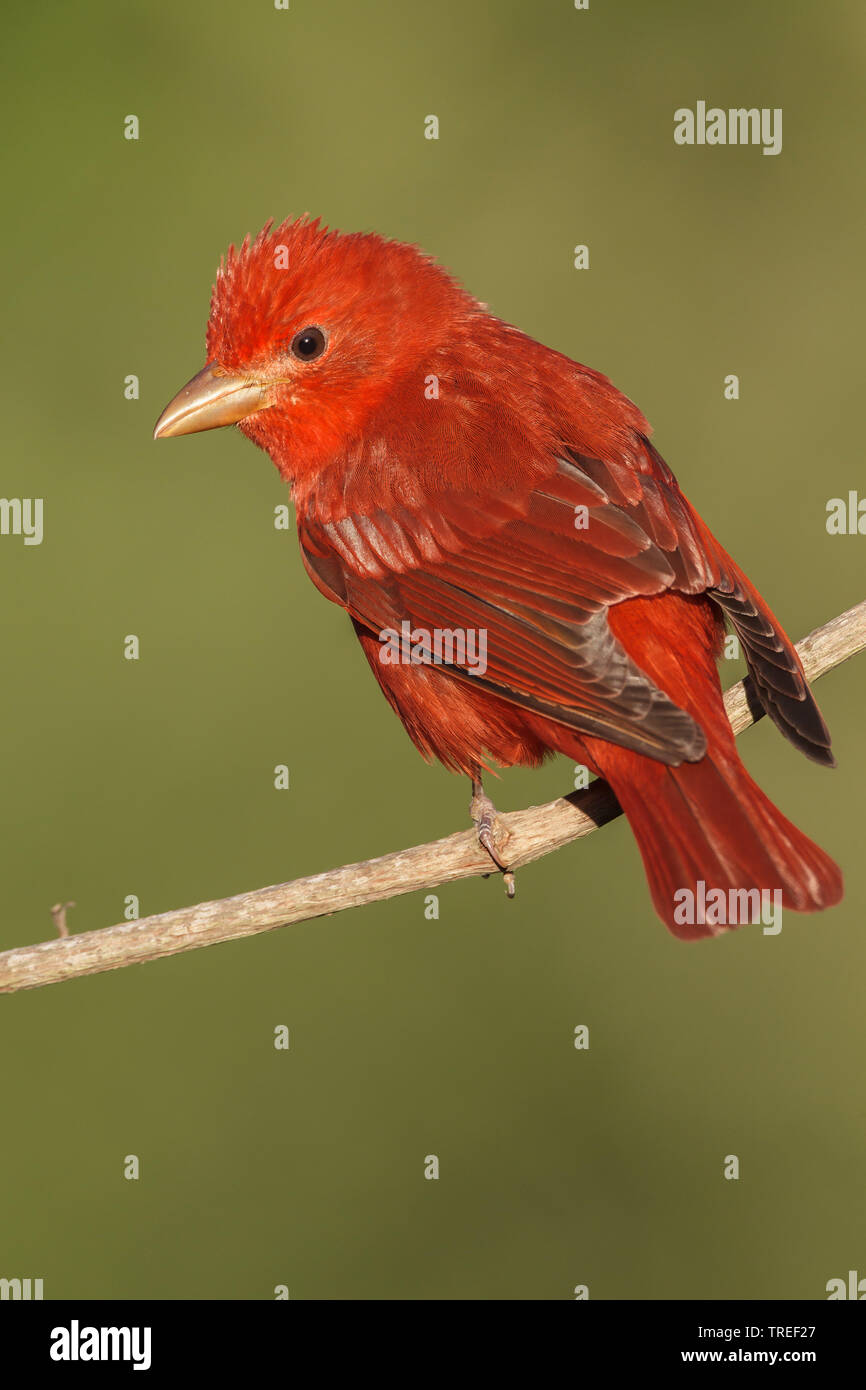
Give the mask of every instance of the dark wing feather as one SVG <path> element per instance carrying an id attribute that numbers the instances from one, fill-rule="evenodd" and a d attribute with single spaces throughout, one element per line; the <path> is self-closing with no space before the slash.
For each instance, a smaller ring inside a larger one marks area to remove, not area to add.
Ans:
<path id="1" fill-rule="evenodd" d="M 758 594 L 733 563 L 729 561 L 722 585 L 709 591 L 728 617 L 742 644 L 750 674 L 761 705 L 785 737 L 811 759 L 827 766 L 835 766 L 835 760 L 830 749 L 830 734 L 806 680 L 800 661 L 786 634 Z"/>

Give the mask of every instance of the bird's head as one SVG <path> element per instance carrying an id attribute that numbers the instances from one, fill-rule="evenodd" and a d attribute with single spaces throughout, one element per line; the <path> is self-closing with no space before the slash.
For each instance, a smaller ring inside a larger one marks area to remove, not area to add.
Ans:
<path id="1" fill-rule="evenodd" d="M 416 248 L 369 234 L 344 234 L 322 227 L 319 222 L 303 219 L 266 226 L 237 250 L 232 245 L 220 266 L 212 295 L 207 334 L 207 364 L 165 408 L 155 428 L 156 439 L 234 424 L 268 452 L 286 479 L 310 472 L 350 445 L 394 386 L 411 373 L 422 375 L 434 352 L 464 332 L 468 321 L 484 311 L 440 266 Z"/>

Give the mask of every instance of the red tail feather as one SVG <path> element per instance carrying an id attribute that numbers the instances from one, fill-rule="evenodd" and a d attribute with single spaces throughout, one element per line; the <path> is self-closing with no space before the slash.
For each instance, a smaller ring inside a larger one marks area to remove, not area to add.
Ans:
<path id="1" fill-rule="evenodd" d="M 610 782 L 637 838 L 656 910 L 674 935 L 691 940 L 756 920 L 777 908 L 810 911 L 834 905 L 842 896 L 842 875 L 833 861 L 773 805 L 748 774 L 736 755 L 715 762 L 713 750 L 702 761 L 673 768 L 649 763 L 635 755 L 607 746 L 617 756 L 610 761 L 622 765 L 605 769 L 606 756 L 598 756 L 599 770 Z"/>
<path id="2" fill-rule="evenodd" d="M 670 767 L 598 739 L 583 740 L 589 765 L 612 785 L 637 839 L 656 909 L 674 935 L 694 940 L 756 919 L 756 908 L 811 911 L 837 904 L 842 895 L 842 875 L 833 860 L 783 816 L 751 778 L 740 760 L 724 707 L 715 658 L 724 628 L 709 600 L 669 594 L 662 599 L 636 599 L 610 611 L 611 625 L 634 660 L 678 705 L 694 715 L 707 735 L 708 751 L 702 760 Z M 671 602 L 681 605 L 676 620 L 683 639 L 673 647 L 658 622 L 664 603 L 664 623 L 671 622 Z"/>

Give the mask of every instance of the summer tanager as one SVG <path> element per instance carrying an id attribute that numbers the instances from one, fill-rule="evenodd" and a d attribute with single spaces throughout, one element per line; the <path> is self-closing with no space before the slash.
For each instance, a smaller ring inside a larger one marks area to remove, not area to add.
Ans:
<path id="1" fill-rule="evenodd" d="M 727 618 L 739 638 L 759 702 L 787 738 L 813 760 L 832 766 L 829 736 L 792 644 L 770 609 L 693 509 L 653 444 L 645 416 L 606 379 L 495 317 L 420 249 L 367 234 L 341 234 L 304 218 L 265 229 L 223 258 L 212 294 L 205 366 L 171 402 L 156 425 L 157 438 L 234 424 L 266 452 L 291 486 L 304 565 L 320 593 L 346 610 L 381 689 L 422 754 L 472 778 L 480 837 L 498 863 L 496 823 L 479 781 L 488 763 L 536 765 L 557 751 L 609 782 L 638 841 L 656 910 L 675 934 L 687 938 L 713 935 L 735 921 L 682 920 L 683 891 L 739 901 L 738 890 L 781 891 L 784 906 L 803 911 L 824 908 L 842 897 L 841 874 L 833 861 L 774 807 L 741 764 L 724 707 L 717 668 Z M 409 632 L 413 641 L 395 649 L 394 635 Z"/>

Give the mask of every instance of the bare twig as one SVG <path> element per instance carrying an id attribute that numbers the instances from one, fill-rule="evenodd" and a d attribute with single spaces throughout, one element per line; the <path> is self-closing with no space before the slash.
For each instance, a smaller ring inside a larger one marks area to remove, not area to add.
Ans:
<path id="1" fill-rule="evenodd" d="M 73 936 L 6 951 L 0 955 L 0 993 L 9 993 L 127 966 L 258 933 L 403 894 L 427 890 L 468 877 L 490 873 L 490 858 L 479 846 L 474 830 L 465 830 L 441 840 L 290 882 Z M 614 796 L 605 783 L 597 781 L 584 790 L 539 807 L 532 807 L 503 816 L 509 835 L 509 861 L 515 869 L 587 835 L 621 814 Z M 797 644 L 808 680 L 813 681 L 866 647 L 866 600 L 819 628 Z M 734 732 L 739 733 L 755 722 L 744 681 L 729 689 L 724 699 Z"/>

